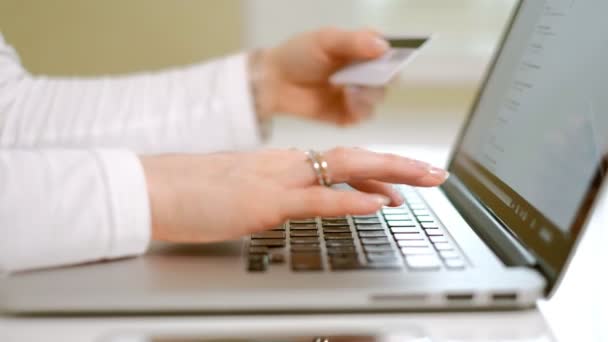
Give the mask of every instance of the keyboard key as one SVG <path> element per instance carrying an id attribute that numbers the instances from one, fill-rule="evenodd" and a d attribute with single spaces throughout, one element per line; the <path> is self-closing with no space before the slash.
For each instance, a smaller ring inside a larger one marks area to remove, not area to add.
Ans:
<path id="1" fill-rule="evenodd" d="M 290 226 L 290 230 L 304 230 L 317 229 L 317 225 L 315 224 L 291 224 Z"/>
<path id="2" fill-rule="evenodd" d="M 391 252 L 395 249 L 389 244 L 385 244 L 381 245 L 363 245 L 363 249 L 368 253 L 373 252 Z"/>
<path id="3" fill-rule="evenodd" d="M 400 269 L 403 267 L 403 263 L 399 260 L 395 259 L 393 260 L 388 260 L 384 261 L 380 260 L 368 261 L 367 268 L 372 269 Z"/>
<path id="4" fill-rule="evenodd" d="M 434 218 L 432 216 L 428 215 L 422 215 L 418 216 L 417 214 L 416 218 L 419 222 L 424 223 L 431 223 L 435 222 Z"/>
<path id="5" fill-rule="evenodd" d="M 444 236 L 430 236 L 429 239 L 434 243 L 444 242 L 448 242 L 447 238 Z"/>
<path id="6" fill-rule="evenodd" d="M 410 220 L 413 218 L 408 214 L 386 214 L 384 218 L 388 221 L 396 220 L 394 221 L 406 220 Z"/>
<path id="7" fill-rule="evenodd" d="M 290 240 L 291 244 L 305 244 L 318 243 L 318 238 L 316 237 L 292 237 Z"/>
<path id="8" fill-rule="evenodd" d="M 350 232 L 348 233 L 324 233 L 324 239 L 327 240 L 352 240 L 353 238 L 352 234 Z"/>
<path id="9" fill-rule="evenodd" d="M 331 262 L 335 260 L 339 260 L 337 261 L 344 260 L 358 260 L 358 255 L 355 253 L 336 253 L 330 256 L 329 257 L 329 261 Z"/>
<path id="10" fill-rule="evenodd" d="M 404 193 L 404 196 L 408 205 L 408 206 L 414 204 L 424 204 L 424 203 L 418 194 L 414 192 L 410 192 L 412 193 Z"/>
<path id="11" fill-rule="evenodd" d="M 426 216 L 430 215 L 430 212 L 426 209 L 413 209 L 412 212 L 417 216 Z"/>
<path id="12" fill-rule="evenodd" d="M 394 234 L 394 238 L 397 240 L 424 240 L 424 238 L 422 234 L 418 232 L 416 233 L 400 233 Z"/>
<path id="13" fill-rule="evenodd" d="M 453 250 L 454 249 L 450 243 L 445 242 L 434 243 L 434 247 L 439 251 Z"/>
<path id="14" fill-rule="evenodd" d="M 415 204 L 411 204 L 408 206 L 412 209 L 425 209 L 429 208 L 425 205 L 421 203 L 413 203 Z"/>
<path id="15" fill-rule="evenodd" d="M 271 248 L 275 247 L 284 247 L 285 245 L 285 240 L 281 239 L 254 239 L 250 241 L 250 246 L 263 246 Z"/>
<path id="16" fill-rule="evenodd" d="M 347 226 L 348 227 L 339 227 L 323 228 L 323 232 L 326 233 L 350 233 L 351 229 Z"/>
<path id="17" fill-rule="evenodd" d="M 334 257 L 330 258 L 330 263 L 332 270 L 351 270 L 360 269 L 363 267 L 359 261 L 356 255 L 351 256 L 353 257 Z"/>
<path id="18" fill-rule="evenodd" d="M 410 220 L 402 220 L 398 221 L 394 220 L 389 220 L 388 222 L 387 220 L 387 225 L 391 227 L 417 227 L 416 223 L 414 221 Z"/>
<path id="19" fill-rule="evenodd" d="M 299 252 L 297 253 L 292 253 L 291 258 L 291 266 L 294 271 L 309 271 L 322 270 L 322 264 L 321 257 L 319 253 L 305 253 Z"/>
<path id="20" fill-rule="evenodd" d="M 328 247 L 327 250 L 328 255 L 348 254 L 353 254 L 357 252 L 355 247 L 353 246 L 341 246 L 339 247 Z"/>
<path id="21" fill-rule="evenodd" d="M 265 232 L 260 232 L 252 234 L 251 237 L 253 239 L 284 239 L 286 235 L 284 231 L 263 231 Z"/>
<path id="22" fill-rule="evenodd" d="M 377 218 L 377 215 L 375 214 L 372 214 L 368 215 L 353 215 L 353 218 L 356 219 L 370 219 Z"/>
<path id="23" fill-rule="evenodd" d="M 349 223 L 346 221 L 342 222 L 324 222 L 322 223 L 322 227 L 349 227 Z"/>
<path id="24" fill-rule="evenodd" d="M 251 254 L 267 254 L 269 250 L 268 247 L 264 246 L 250 246 L 248 250 L 248 253 Z"/>
<path id="25" fill-rule="evenodd" d="M 409 212 L 407 208 L 403 207 L 390 207 L 386 208 L 383 208 L 382 211 L 383 214 L 406 214 Z"/>
<path id="26" fill-rule="evenodd" d="M 372 261 L 398 261 L 399 259 L 395 254 L 394 252 L 374 252 L 370 253 L 367 253 L 366 258 L 367 256 L 367 260 Z"/>
<path id="27" fill-rule="evenodd" d="M 393 233 L 419 233 L 421 230 L 419 228 L 415 227 L 390 227 L 390 231 Z"/>
<path id="28" fill-rule="evenodd" d="M 408 255 L 405 259 L 407 264 L 410 268 L 418 270 L 429 269 L 440 269 L 440 261 L 436 256 L 432 255 Z"/>
<path id="29" fill-rule="evenodd" d="M 316 243 L 317 244 L 296 244 L 291 246 L 290 248 L 292 252 L 315 252 L 320 251 L 320 244 Z"/>
<path id="30" fill-rule="evenodd" d="M 360 240 L 363 245 L 372 245 L 385 244 L 389 243 L 389 239 L 385 237 L 374 237 L 372 238 L 361 238 Z"/>
<path id="31" fill-rule="evenodd" d="M 281 225 L 279 226 L 271 229 L 269 230 L 276 231 L 285 231 L 286 227 L 286 225 Z"/>
<path id="32" fill-rule="evenodd" d="M 262 272 L 266 270 L 268 266 L 268 255 L 264 254 L 251 254 L 253 255 L 249 255 L 247 268 L 249 271 L 256 272 Z"/>
<path id="33" fill-rule="evenodd" d="M 354 219 L 355 224 L 358 225 L 378 224 L 382 223 L 381 222 L 380 219 L 376 217 L 377 218 L 368 218 L 362 219 L 364 218 L 358 218 Z"/>
<path id="34" fill-rule="evenodd" d="M 331 255 L 329 255 L 329 263 L 331 263 L 331 261 L 335 259 L 346 260 L 358 260 L 358 254 L 356 253 L 335 253 Z"/>
<path id="35" fill-rule="evenodd" d="M 445 234 L 440 229 L 436 228 L 431 228 L 433 229 L 426 229 L 424 230 L 426 234 L 426 235 L 431 236 L 442 236 Z"/>
<path id="36" fill-rule="evenodd" d="M 426 229 L 438 229 L 439 227 L 438 223 L 436 222 L 421 222 L 421 226 Z"/>
<path id="37" fill-rule="evenodd" d="M 446 267 L 452 269 L 461 269 L 465 268 L 465 264 L 463 260 L 460 258 L 456 259 L 448 259 L 444 260 L 445 262 Z"/>
<path id="38" fill-rule="evenodd" d="M 290 236 L 293 237 L 314 237 L 318 236 L 318 231 L 316 230 L 293 230 L 295 231 L 290 231 Z"/>
<path id="39" fill-rule="evenodd" d="M 384 228 L 383 226 L 379 224 L 374 224 L 376 225 L 357 225 L 356 228 L 359 231 L 369 231 L 380 230 L 384 230 Z"/>
<path id="40" fill-rule="evenodd" d="M 285 255 L 282 253 L 274 252 L 269 255 L 269 259 L 270 263 L 279 264 L 284 263 L 285 261 Z"/>
<path id="41" fill-rule="evenodd" d="M 430 246 L 427 246 L 423 247 L 403 247 L 401 248 L 401 252 L 405 255 L 413 255 L 430 254 L 434 254 L 434 253 Z"/>
<path id="42" fill-rule="evenodd" d="M 459 258 L 460 256 L 456 251 L 452 250 L 442 250 L 440 251 L 439 252 L 440 256 L 445 259 L 450 259 Z"/>
<path id="43" fill-rule="evenodd" d="M 325 242 L 325 243 L 328 248 L 331 247 L 339 247 L 350 246 L 354 246 L 354 244 L 353 240 L 329 240 Z"/>
<path id="44" fill-rule="evenodd" d="M 359 232 L 359 236 L 363 238 L 364 237 L 386 237 L 386 233 L 382 230 L 375 230 L 373 231 L 361 231 Z"/>
<path id="45" fill-rule="evenodd" d="M 345 224 L 343 223 L 348 223 L 348 219 L 346 217 L 342 216 L 338 217 L 324 217 L 320 220 L 323 224 L 328 223 L 340 223 Z"/>
<path id="46" fill-rule="evenodd" d="M 400 247 L 424 247 L 429 246 L 429 242 L 424 240 L 398 240 L 397 243 Z"/>
<path id="47" fill-rule="evenodd" d="M 291 225 L 298 224 L 303 224 L 316 223 L 316 219 L 314 218 L 309 218 L 309 219 L 291 220 L 289 221 Z"/>

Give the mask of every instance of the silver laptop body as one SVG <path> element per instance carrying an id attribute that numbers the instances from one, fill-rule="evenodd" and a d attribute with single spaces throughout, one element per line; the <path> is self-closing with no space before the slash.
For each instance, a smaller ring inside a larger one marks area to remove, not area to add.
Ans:
<path id="1" fill-rule="evenodd" d="M 239 312 L 390 310 L 465 310 L 491 308 L 524 308 L 533 306 L 539 297 L 550 295 L 558 283 L 586 223 L 605 201 L 607 186 L 601 186 L 608 163 L 608 104 L 604 83 L 608 78 L 608 24 L 602 14 L 608 12 L 608 3 L 602 0 L 572 2 L 531 0 L 520 3 L 458 143 L 454 147 L 449 169 L 452 177 L 439 189 L 403 189 L 408 206 L 387 210 L 370 217 L 315 218 L 308 222 L 289 222 L 267 234 L 219 244 L 203 245 L 154 244 L 144 257 L 18 274 L 0 280 L 0 311 L 10 314 L 46 313 Z"/>

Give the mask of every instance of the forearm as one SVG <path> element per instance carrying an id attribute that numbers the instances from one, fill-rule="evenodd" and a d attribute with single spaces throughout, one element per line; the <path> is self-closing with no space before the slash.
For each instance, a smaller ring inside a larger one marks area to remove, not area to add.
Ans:
<path id="1" fill-rule="evenodd" d="M 248 79 L 247 55 L 240 55 L 210 62 L 160 72 L 117 77 L 107 77 L 91 79 L 73 78 L 55 78 L 30 75 L 22 69 L 16 58 L 8 58 L 0 52 L 0 146 L 12 148 L 23 147 L 115 147 L 126 148 L 143 153 L 180 152 L 206 152 L 219 150 L 248 148 L 257 145 L 259 141 L 258 121 L 254 111 Z"/>

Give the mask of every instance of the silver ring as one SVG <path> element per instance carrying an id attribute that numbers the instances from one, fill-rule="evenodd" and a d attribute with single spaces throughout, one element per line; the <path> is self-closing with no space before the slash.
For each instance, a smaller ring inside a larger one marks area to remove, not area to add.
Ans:
<path id="1" fill-rule="evenodd" d="M 329 175 L 329 169 L 328 164 L 324 157 L 322 153 L 317 153 L 316 156 L 317 161 L 320 163 L 321 170 L 321 174 L 326 187 L 331 185 L 331 179 Z"/>
<path id="2" fill-rule="evenodd" d="M 327 170 L 327 164 L 324 160 L 319 162 L 318 158 L 319 154 L 313 150 L 309 150 L 305 152 L 305 154 L 311 164 L 316 176 L 319 185 L 327 187 L 329 184 L 325 182 L 326 178 L 324 174 Z"/>

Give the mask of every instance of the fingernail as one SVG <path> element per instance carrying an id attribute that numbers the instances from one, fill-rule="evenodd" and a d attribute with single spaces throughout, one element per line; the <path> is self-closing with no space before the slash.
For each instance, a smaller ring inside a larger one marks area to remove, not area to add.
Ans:
<path id="1" fill-rule="evenodd" d="M 391 202 L 389 198 L 385 196 L 381 195 L 373 195 L 374 199 L 374 201 L 380 205 L 385 206 L 387 206 Z"/>
<path id="2" fill-rule="evenodd" d="M 438 178 L 442 180 L 446 180 L 449 176 L 449 172 L 446 171 L 446 170 L 436 167 L 431 167 L 430 171 L 429 169 L 429 174 L 434 177 Z"/>
<path id="3" fill-rule="evenodd" d="M 389 43 L 384 39 L 380 37 L 375 37 L 373 41 L 374 43 L 375 48 L 381 51 L 387 51 L 390 47 Z"/>

